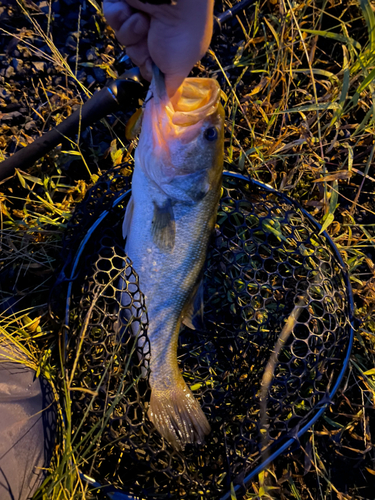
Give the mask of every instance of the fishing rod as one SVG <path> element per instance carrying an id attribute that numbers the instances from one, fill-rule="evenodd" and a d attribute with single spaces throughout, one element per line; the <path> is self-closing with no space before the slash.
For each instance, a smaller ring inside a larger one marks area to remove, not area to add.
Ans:
<path id="1" fill-rule="evenodd" d="M 101 90 L 97 92 L 77 110 L 60 124 L 38 138 L 34 142 L 15 153 L 9 158 L 0 163 L 0 181 L 12 176 L 18 166 L 24 169 L 31 167 L 35 162 L 62 142 L 64 138 L 73 137 L 92 124 L 121 109 L 126 112 L 135 108 L 140 98 L 144 98 L 149 84 L 143 80 L 137 66 L 126 71 L 117 79 L 111 82 Z M 214 33 L 219 32 L 224 24 L 237 15 L 247 7 L 253 4 L 256 0 L 242 0 L 234 6 L 214 18 Z"/>
<path id="2" fill-rule="evenodd" d="M 74 136 L 95 122 L 116 111 L 126 103 L 126 107 L 130 109 L 138 104 L 138 99 L 144 96 L 144 87 L 141 81 L 138 68 L 135 68 L 124 73 L 121 78 L 115 80 L 98 92 L 93 95 L 90 99 L 60 124 L 37 139 L 34 142 L 13 154 L 11 157 L 0 163 L 0 180 L 6 179 L 14 174 L 15 168 L 20 167 L 24 169 L 31 167 L 36 161 L 62 142 L 64 138 Z"/>

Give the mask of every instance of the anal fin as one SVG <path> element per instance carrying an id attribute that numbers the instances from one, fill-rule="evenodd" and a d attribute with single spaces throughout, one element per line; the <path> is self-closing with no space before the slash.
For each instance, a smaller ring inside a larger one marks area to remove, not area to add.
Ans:
<path id="1" fill-rule="evenodd" d="M 198 284 L 193 294 L 191 299 L 183 312 L 182 323 L 189 328 L 193 330 L 201 330 L 204 328 L 203 319 L 204 304 L 203 299 L 204 288 L 203 285 L 203 278 Z"/>

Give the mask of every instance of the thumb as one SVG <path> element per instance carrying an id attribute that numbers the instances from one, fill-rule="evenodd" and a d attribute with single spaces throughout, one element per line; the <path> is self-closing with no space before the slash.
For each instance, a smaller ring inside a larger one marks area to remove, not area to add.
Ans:
<path id="1" fill-rule="evenodd" d="M 186 74 L 180 75 L 182 74 L 169 74 L 165 75 L 165 80 L 166 88 L 169 98 L 172 98 L 176 93 L 179 87 L 180 87 L 184 80 L 186 76 Z"/>

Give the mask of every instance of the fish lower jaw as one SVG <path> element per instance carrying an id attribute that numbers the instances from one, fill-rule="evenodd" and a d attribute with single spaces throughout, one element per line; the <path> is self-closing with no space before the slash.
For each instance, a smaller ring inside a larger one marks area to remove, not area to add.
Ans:
<path id="1" fill-rule="evenodd" d="M 202 444 L 205 436 L 211 431 L 210 426 L 199 404 L 188 387 L 181 377 L 181 380 L 176 380 L 174 384 L 169 384 L 167 389 L 152 388 L 148 416 L 151 421 L 160 434 L 165 439 L 178 451 L 184 450 L 186 444 Z"/>

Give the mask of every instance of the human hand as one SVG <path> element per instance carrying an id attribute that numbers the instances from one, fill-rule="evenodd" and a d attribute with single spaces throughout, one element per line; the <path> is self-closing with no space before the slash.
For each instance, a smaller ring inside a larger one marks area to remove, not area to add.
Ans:
<path id="1" fill-rule="evenodd" d="M 135 64 L 139 66 L 143 77 L 150 81 L 152 77 L 152 61 L 164 74 L 168 93 L 171 98 L 175 93 L 196 62 L 205 54 L 211 41 L 213 25 L 213 8 L 214 0 L 177 0 L 176 5 L 155 5 L 144 3 L 139 0 L 104 0 L 103 9 L 107 21 L 114 30 L 119 41 L 126 46 L 127 54 Z"/>

